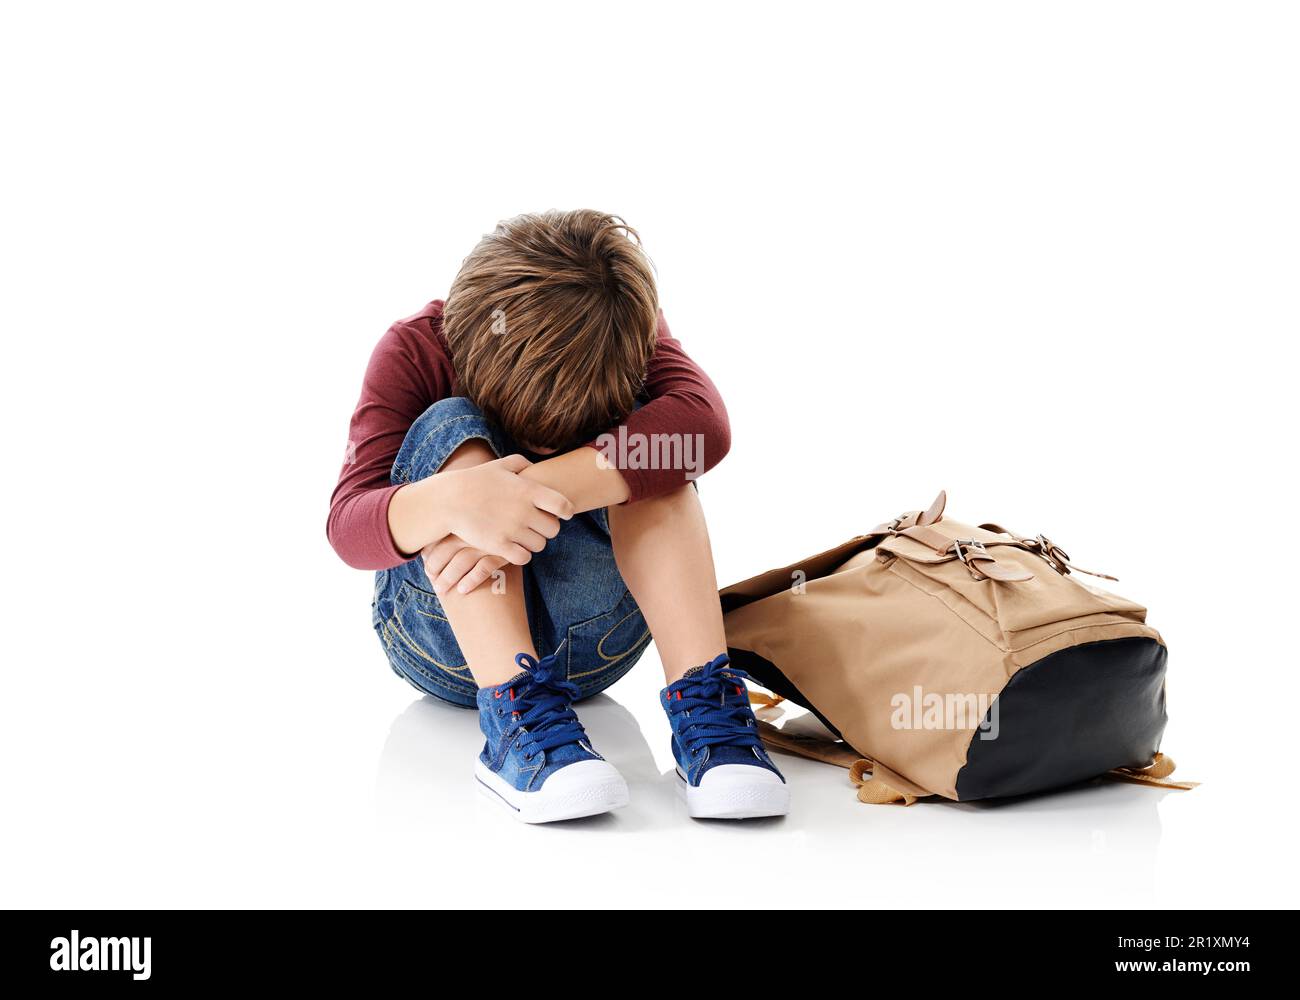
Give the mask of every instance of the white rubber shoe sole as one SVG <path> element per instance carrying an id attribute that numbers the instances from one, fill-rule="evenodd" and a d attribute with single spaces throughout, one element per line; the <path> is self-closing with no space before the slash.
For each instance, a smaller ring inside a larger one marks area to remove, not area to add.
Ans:
<path id="1" fill-rule="evenodd" d="M 691 786 L 680 770 L 676 771 L 678 791 L 684 798 L 688 815 L 693 818 L 722 819 L 741 819 L 782 816 L 789 811 L 789 789 L 779 776 L 765 768 L 742 764 L 721 764 L 706 771 L 699 786 Z"/>
<path id="2" fill-rule="evenodd" d="M 539 789 L 526 792 L 518 790 L 492 771 L 480 760 L 476 761 L 475 776 L 480 793 L 504 807 L 521 822 L 536 824 L 567 820 L 601 814 L 626 805 L 629 800 L 628 788 L 621 774 L 608 761 L 592 759 L 566 765 L 548 776 Z"/>

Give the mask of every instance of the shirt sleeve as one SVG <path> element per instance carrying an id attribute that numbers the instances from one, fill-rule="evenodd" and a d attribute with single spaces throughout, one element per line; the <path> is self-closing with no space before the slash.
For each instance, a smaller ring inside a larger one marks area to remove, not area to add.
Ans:
<path id="1" fill-rule="evenodd" d="M 630 414 L 622 426 L 587 444 L 604 452 L 620 470 L 629 487 L 629 503 L 675 490 L 717 465 L 729 451 L 731 441 L 729 420 L 723 400 L 712 380 L 687 354 L 678 340 L 673 338 L 661 310 L 659 318 L 657 347 L 647 368 L 645 388 L 649 401 Z"/>
<path id="2" fill-rule="evenodd" d="M 331 498 L 327 524 L 327 538 L 343 561 L 354 568 L 373 570 L 392 568 L 409 560 L 394 544 L 388 525 L 388 508 L 393 494 L 401 487 L 390 483 L 391 468 L 410 426 L 435 401 L 447 393 L 448 387 L 439 385 L 438 367 L 421 356 L 416 331 L 397 323 L 381 339 L 370 357 L 359 400 L 351 419 L 343 467 Z"/>

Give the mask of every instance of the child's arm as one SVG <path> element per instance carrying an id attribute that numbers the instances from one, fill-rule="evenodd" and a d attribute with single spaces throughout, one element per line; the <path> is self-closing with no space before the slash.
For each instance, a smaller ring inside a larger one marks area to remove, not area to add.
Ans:
<path id="1" fill-rule="evenodd" d="M 533 481 L 560 493 L 569 499 L 578 513 L 622 503 L 629 499 L 630 489 L 624 476 L 617 468 L 602 460 L 602 454 L 590 448 L 582 447 L 532 465 L 520 472 L 520 477 Z"/>
<path id="2" fill-rule="evenodd" d="M 559 530 L 558 518 L 569 519 L 575 511 L 573 503 L 546 482 L 522 475 L 531 467 L 528 460 L 517 454 L 469 468 L 443 472 L 403 486 L 392 495 L 387 512 L 388 528 L 396 548 L 405 553 L 416 553 L 450 534 L 458 537 L 463 543 L 517 565 L 526 564 Z"/>
<path id="3" fill-rule="evenodd" d="M 593 449 L 583 447 L 523 468 L 515 478 L 540 490 L 567 498 L 571 512 L 581 512 L 623 503 L 629 496 L 629 487 L 619 471 L 601 460 L 601 455 Z M 462 593 L 469 593 L 486 581 L 509 560 L 485 552 L 472 544 L 460 532 L 446 531 L 421 551 L 427 573 L 436 593 L 441 594 L 454 586 Z M 422 483 L 464 474 L 463 472 L 440 473 Z M 510 460 L 504 459 L 464 471 L 473 472 Z M 400 491 L 390 506 L 390 518 L 400 502 Z"/>
<path id="4" fill-rule="evenodd" d="M 667 452 L 682 458 L 681 467 L 665 467 L 663 462 L 645 468 L 623 461 L 616 448 L 620 439 L 617 427 L 612 431 L 613 455 L 608 450 L 609 439 L 601 438 L 575 450 L 531 466 L 520 474 L 560 492 L 580 511 L 637 501 L 674 491 L 720 462 L 730 448 L 730 428 L 726 409 L 712 381 L 673 338 L 660 311 L 658 347 L 647 371 L 645 386 L 650 400 L 627 417 L 623 441 L 635 449 L 639 438 L 648 449 L 657 451 L 664 436 L 675 438 L 678 444 Z M 422 551 L 427 574 L 439 594 L 453 587 L 466 594 L 488 580 L 506 561 L 471 549 L 460 539 L 450 537 L 436 541 Z"/>
<path id="5" fill-rule="evenodd" d="M 628 503 L 672 492 L 717 465 L 730 450 L 730 422 L 721 395 L 708 375 L 687 355 L 680 342 L 672 336 L 661 310 L 658 319 L 658 344 L 647 371 L 643 388 L 650 399 L 626 418 L 623 425 L 587 445 L 609 454 L 610 459 L 619 465 L 629 490 Z M 661 461 L 637 462 L 635 448 L 643 447 L 642 455 L 655 455 Z M 629 455 L 625 456 L 618 451 L 626 443 Z"/>
<path id="6" fill-rule="evenodd" d="M 454 532 L 487 551 L 522 564 L 559 530 L 555 517 L 572 517 L 572 505 L 544 481 L 523 480 L 514 474 L 529 465 L 520 455 L 408 484 L 392 484 L 389 475 L 407 431 L 432 403 L 453 394 L 454 374 L 444 344 L 431 325 L 441 315 L 441 302 L 433 302 L 418 316 L 393 324 L 373 351 L 349 429 L 349 448 L 331 501 L 327 527 L 328 539 L 346 563 L 360 569 L 385 569 L 400 565 L 421 549 Z"/>

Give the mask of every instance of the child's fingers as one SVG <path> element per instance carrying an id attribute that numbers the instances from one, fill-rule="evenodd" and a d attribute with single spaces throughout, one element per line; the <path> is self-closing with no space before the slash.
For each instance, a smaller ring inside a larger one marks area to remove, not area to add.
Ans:
<path id="1" fill-rule="evenodd" d="M 530 496 L 535 507 L 548 512 L 564 520 L 570 519 L 575 514 L 575 508 L 571 501 L 560 493 L 547 487 L 536 484 Z"/>
<path id="2" fill-rule="evenodd" d="M 450 560 L 440 574 L 434 585 L 435 593 L 441 595 L 457 585 L 466 574 L 471 571 L 481 557 L 481 553 L 476 550 L 468 548 L 461 548 Z"/>
<path id="3" fill-rule="evenodd" d="M 511 454 L 497 460 L 497 464 L 508 471 L 518 473 L 529 467 L 532 463 L 521 454 Z"/>
<path id="4" fill-rule="evenodd" d="M 507 541 L 500 546 L 497 554 L 511 564 L 523 566 L 531 560 L 533 553 L 515 542 Z"/>
<path id="5" fill-rule="evenodd" d="M 468 594 L 492 578 L 493 574 L 503 566 L 507 564 L 505 560 L 492 556 L 484 556 L 478 562 L 474 568 L 462 578 L 456 589 L 463 594 Z"/>
<path id="6" fill-rule="evenodd" d="M 454 555 L 464 547 L 464 543 L 452 535 L 438 542 L 423 549 L 421 555 L 427 577 L 432 585 L 438 578 Z"/>
<path id="7" fill-rule="evenodd" d="M 529 524 L 530 528 L 548 539 L 556 538 L 560 530 L 560 520 L 554 516 L 538 510 Z"/>
<path id="8" fill-rule="evenodd" d="M 513 536 L 513 540 L 533 553 L 539 553 L 544 550 L 547 540 L 543 535 L 527 527 L 523 527 Z"/>

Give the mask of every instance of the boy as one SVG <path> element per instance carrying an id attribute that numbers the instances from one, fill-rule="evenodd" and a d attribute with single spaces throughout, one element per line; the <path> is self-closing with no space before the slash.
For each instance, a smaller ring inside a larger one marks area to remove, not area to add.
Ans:
<path id="1" fill-rule="evenodd" d="M 373 353 L 352 422 L 346 461 L 332 498 L 327 531 L 336 552 L 352 567 L 377 570 L 372 619 L 392 668 L 424 694 L 477 710 L 486 742 L 475 768 L 480 790 L 528 823 L 599 814 L 627 803 L 624 778 L 592 746 L 572 705 L 607 688 L 631 668 L 653 636 L 666 672 L 661 702 L 670 722 L 677 775 L 691 817 L 739 818 L 785 814 L 789 798 L 784 780 L 761 744 L 740 672 L 729 668 L 710 545 L 693 478 L 719 462 L 729 448 L 728 418 L 715 386 L 672 337 L 660 312 L 652 271 L 635 232 L 614 216 L 583 210 L 521 216 L 498 225 L 467 257 L 446 298 L 391 326 Z"/>

